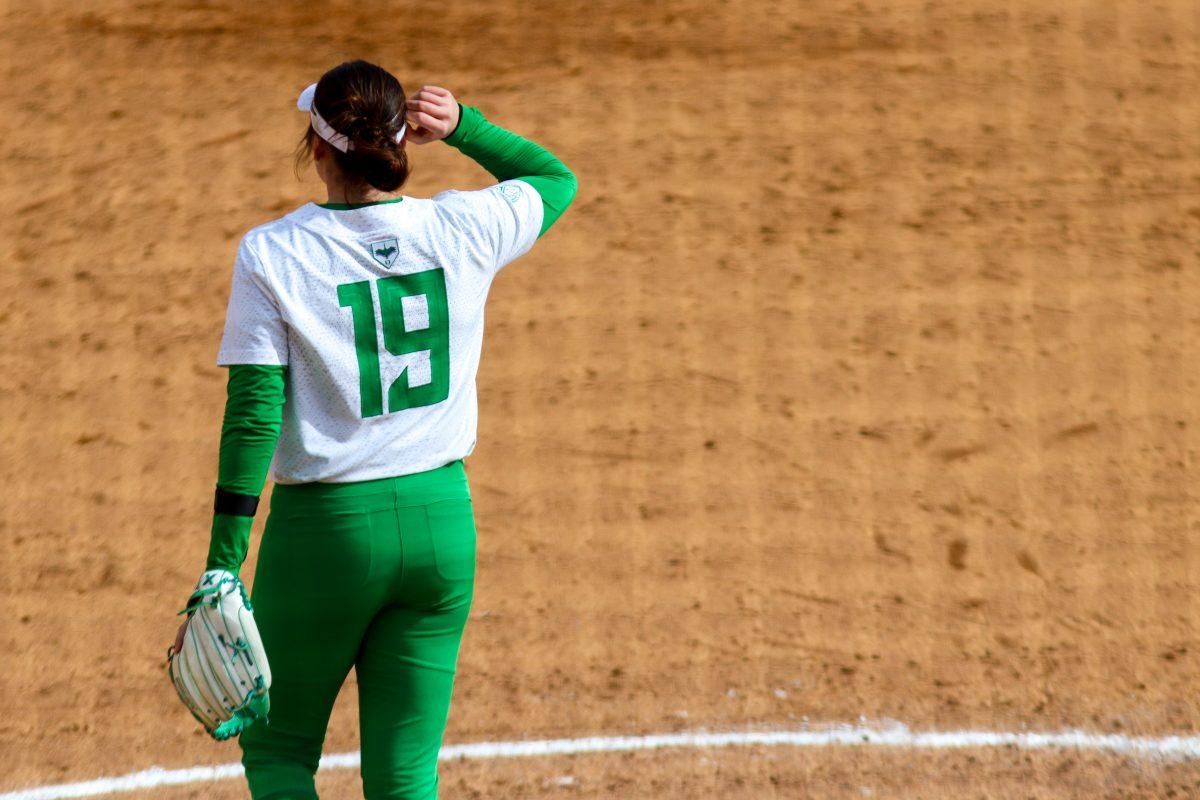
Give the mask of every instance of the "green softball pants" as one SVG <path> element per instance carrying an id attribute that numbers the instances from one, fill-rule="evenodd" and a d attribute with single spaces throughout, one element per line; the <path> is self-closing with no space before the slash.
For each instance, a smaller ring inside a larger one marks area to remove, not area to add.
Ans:
<path id="1" fill-rule="evenodd" d="M 475 568 L 475 524 L 465 471 L 461 461 L 425 473 L 350 484 L 276 485 L 255 574 L 252 603 L 272 673 L 268 724 L 257 723 L 240 736 L 247 779 L 253 800 L 309 800 L 317 797 L 314 781 L 329 717 L 337 695 L 352 666 L 358 676 L 362 783 L 366 799 L 427 800 L 438 797 L 437 759 L 448 714 L 459 648 L 472 599 Z"/>

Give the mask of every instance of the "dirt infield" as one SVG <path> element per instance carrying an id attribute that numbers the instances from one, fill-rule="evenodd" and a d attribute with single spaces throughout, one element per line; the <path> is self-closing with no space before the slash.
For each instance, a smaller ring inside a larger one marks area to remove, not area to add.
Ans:
<path id="1" fill-rule="evenodd" d="M 203 564 L 224 378 L 214 363 L 234 251 L 241 233 L 316 196 L 315 178 L 294 179 L 288 157 L 303 128 L 295 94 L 335 62 L 359 55 L 390 67 L 410 86 L 435 81 L 563 156 L 582 180 L 578 204 L 535 250 L 496 281 L 480 378 L 481 440 L 469 465 L 481 530 L 480 579 L 447 740 L 457 742 L 897 718 L 914 728 L 1062 729 L 1161 735 L 1200 730 L 1196 470 L 1200 453 L 1197 340 L 1200 335 L 1200 16 L 1193 2 L 699 2 L 337 3 L 258 12 L 243 2 L 6 3 L 1 16 L 0 419 L 0 791 L 140 770 L 233 761 L 237 748 L 208 741 L 178 704 L 161 668 L 177 610 Z M 1099 755 L 775 750 L 616 755 L 446 765 L 444 797 L 1178 797 L 1200 794 L 1200 763 L 1160 764 Z M 411 195 L 485 184 L 483 171 L 437 144 L 418 151 Z M 336 708 L 327 748 L 357 749 L 353 686 Z M 153 797 L 242 797 L 238 784 L 162 791 Z M 353 773 L 323 777 L 331 798 L 356 796 Z"/>
<path id="2" fill-rule="evenodd" d="M 1090 756 L 1000 753 L 932 755 L 891 752 L 865 754 L 848 751 L 831 751 L 814 756 L 767 750 L 689 753 L 625 754 L 600 758 L 542 759 L 525 763 L 453 763 L 443 768 L 442 796 L 459 799 L 534 798 L 541 800 L 609 800 L 622 797 L 717 798 L 724 800 L 759 800 L 764 797 L 794 798 L 815 797 L 843 800 L 870 798 L 1021 798 L 1025 800 L 1058 800 L 1065 797 L 1094 798 L 1182 798 L 1196 796 L 1195 769 L 1174 764 L 1148 771 L 1136 765 Z M 121 796 L 130 800 L 232 800 L 246 796 L 245 790 L 231 781 L 225 783 Z M 319 775 L 318 790 L 325 796 L 336 798 L 362 796 L 358 776 L 350 771 Z"/>

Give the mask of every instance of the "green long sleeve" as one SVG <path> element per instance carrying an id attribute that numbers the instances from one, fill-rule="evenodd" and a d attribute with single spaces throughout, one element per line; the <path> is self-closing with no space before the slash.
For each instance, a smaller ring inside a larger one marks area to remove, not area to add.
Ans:
<path id="1" fill-rule="evenodd" d="M 544 234 L 565 211 L 575 197 L 578 185 L 577 177 L 563 162 L 543 147 L 488 121 L 477 108 L 460 105 L 460 119 L 456 130 L 444 141 L 476 161 L 499 181 L 519 179 L 531 185 L 542 199 L 544 214 L 539 237 Z"/>
<path id="2" fill-rule="evenodd" d="M 229 368 L 226 405 L 220 444 L 217 486 L 217 509 L 214 513 L 206 569 L 226 569 L 236 574 L 247 554 L 254 510 L 264 485 L 281 429 L 286 383 L 286 366 L 234 365 Z"/>

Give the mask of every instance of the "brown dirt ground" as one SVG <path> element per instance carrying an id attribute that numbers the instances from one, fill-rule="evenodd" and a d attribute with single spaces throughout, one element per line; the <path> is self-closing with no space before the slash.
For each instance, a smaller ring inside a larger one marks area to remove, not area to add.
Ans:
<path id="1" fill-rule="evenodd" d="M 670 2 L 296 3 L 267 11 L 234 0 L 118 2 L 6 2 L 0 15 L 0 264 L 0 765 L 0 791 L 141 769 L 233 761 L 237 749 L 208 742 L 178 705 L 160 665 L 178 606 L 202 564 L 223 388 L 214 360 L 235 244 L 243 231 L 316 195 L 313 179 L 295 180 L 287 159 L 303 125 L 292 104 L 299 88 L 342 58 L 363 55 L 393 68 L 409 85 L 436 81 L 559 152 L 581 175 L 581 198 L 558 228 L 495 285 L 482 373 L 482 442 L 470 464 L 481 528 L 481 576 L 448 737 L 450 742 L 895 717 L 914 727 L 1066 727 L 1148 734 L 1197 731 L 1198 464 L 1200 291 L 1200 7 L 1189 0 L 1143 3 L 961 0 Z M 1147 764 L 1096 755 L 773 750 L 449 763 L 445 797 L 1060 797 L 1167 797 L 1195 793 L 1200 764 Z M 444 146 L 420 150 L 411 195 L 484 184 L 483 173 Z M 328 748 L 356 748 L 353 687 L 335 712 Z M 162 798 L 245 796 L 232 784 L 157 792 Z M 330 798 L 355 796 L 353 774 L 323 777 Z"/>

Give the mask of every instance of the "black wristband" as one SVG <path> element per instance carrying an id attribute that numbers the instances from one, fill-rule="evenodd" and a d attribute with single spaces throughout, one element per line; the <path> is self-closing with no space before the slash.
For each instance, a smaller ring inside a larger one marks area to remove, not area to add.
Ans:
<path id="1" fill-rule="evenodd" d="M 254 517 L 259 503 L 259 496 L 236 493 L 225 490 L 218 486 L 215 491 L 214 508 L 214 513 L 236 516 Z"/>

